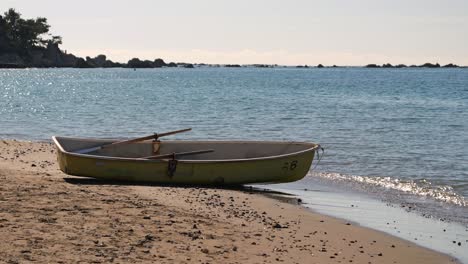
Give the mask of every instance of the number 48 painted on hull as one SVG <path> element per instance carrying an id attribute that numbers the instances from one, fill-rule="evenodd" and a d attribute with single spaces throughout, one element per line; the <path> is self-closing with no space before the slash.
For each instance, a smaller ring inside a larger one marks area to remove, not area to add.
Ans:
<path id="1" fill-rule="evenodd" d="M 282 168 L 284 170 L 288 170 L 293 171 L 297 166 L 298 161 L 296 160 L 294 160 L 290 162 L 285 162 Z"/>

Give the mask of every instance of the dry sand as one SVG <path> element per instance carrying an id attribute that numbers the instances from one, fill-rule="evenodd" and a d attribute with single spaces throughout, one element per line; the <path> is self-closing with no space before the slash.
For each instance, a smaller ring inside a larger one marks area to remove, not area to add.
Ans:
<path id="1" fill-rule="evenodd" d="M 35 262 L 40 263 L 107 263 L 111 262 L 122 263 L 130 262 L 143 263 L 373 263 L 456 263 L 454 259 L 397 238 L 336 219 L 308 211 L 297 205 L 281 202 L 256 193 L 246 191 L 206 188 L 191 188 L 118 184 L 68 176 L 59 171 L 56 163 L 55 149 L 50 143 L 37 143 L 0 140 L 0 262 L 7 263 Z"/>

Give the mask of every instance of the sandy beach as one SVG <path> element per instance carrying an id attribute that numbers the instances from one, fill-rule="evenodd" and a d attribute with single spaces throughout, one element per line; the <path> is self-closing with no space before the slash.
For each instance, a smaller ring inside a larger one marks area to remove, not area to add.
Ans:
<path id="1" fill-rule="evenodd" d="M 248 190 L 233 190 L 210 188 L 151 186 L 104 182 L 69 176 L 59 171 L 56 161 L 55 147 L 51 143 L 24 142 L 9 140 L 0 140 L 0 238 L 0 263 L 73 263 L 77 262 L 92 263 L 255 263 L 458 263 L 454 258 L 420 247 L 412 243 L 338 219 L 311 212 L 296 204 L 282 202 Z"/>

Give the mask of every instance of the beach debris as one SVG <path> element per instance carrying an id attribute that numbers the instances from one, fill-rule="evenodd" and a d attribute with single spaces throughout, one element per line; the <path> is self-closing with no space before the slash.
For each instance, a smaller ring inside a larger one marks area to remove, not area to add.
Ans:
<path id="1" fill-rule="evenodd" d="M 276 229 L 284 228 L 288 228 L 288 226 L 282 225 L 279 223 L 275 223 L 273 226 L 273 228 L 278 228 Z"/>
<path id="2" fill-rule="evenodd" d="M 137 246 L 142 246 L 147 243 L 151 241 L 154 241 L 154 236 L 150 234 L 146 234 L 148 235 L 145 235 L 145 237 L 137 242 Z"/>
<path id="3" fill-rule="evenodd" d="M 204 239 L 203 235 L 202 237 L 202 232 L 199 230 L 192 232 L 191 231 L 187 232 L 180 232 L 180 234 L 187 236 L 191 238 L 193 239 L 191 240 Z"/>

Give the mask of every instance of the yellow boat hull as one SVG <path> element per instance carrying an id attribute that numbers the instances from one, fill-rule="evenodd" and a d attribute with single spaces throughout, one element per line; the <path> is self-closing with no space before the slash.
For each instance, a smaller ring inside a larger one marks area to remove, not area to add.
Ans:
<path id="1" fill-rule="evenodd" d="M 283 154 L 270 156 L 249 158 L 216 158 L 215 154 L 203 160 L 202 155 L 196 159 L 179 159 L 175 162 L 171 159 L 153 160 L 131 157 L 116 157 L 112 156 L 80 154 L 65 150 L 59 139 L 53 137 L 58 149 L 58 162 L 61 170 L 66 174 L 78 176 L 90 177 L 98 179 L 139 182 L 149 182 L 165 184 L 191 184 L 195 185 L 216 184 L 236 185 L 258 183 L 278 183 L 296 181 L 301 179 L 308 173 L 319 145 L 308 143 L 287 143 L 290 144 L 309 144 L 299 151 Z M 148 146 L 137 146 L 141 149 L 152 148 L 151 143 L 147 143 Z M 262 145 L 258 142 L 254 142 L 256 150 Z M 269 148 L 284 149 L 283 145 Z M 219 142 L 209 142 L 213 147 Z M 158 148 L 163 149 L 164 144 L 171 144 L 165 142 Z M 268 142 L 272 144 L 281 144 L 277 142 Z M 224 144 L 220 152 L 225 148 L 226 142 Z M 249 142 L 242 142 L 245 146 Z M 184 142 L 178 142 L 181 146 Z"/>

